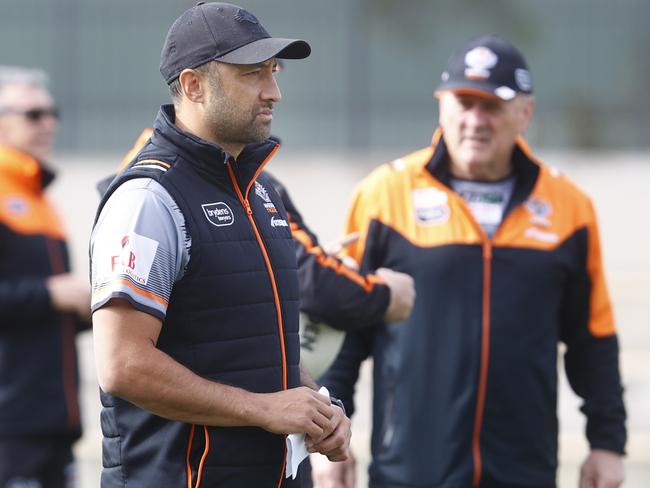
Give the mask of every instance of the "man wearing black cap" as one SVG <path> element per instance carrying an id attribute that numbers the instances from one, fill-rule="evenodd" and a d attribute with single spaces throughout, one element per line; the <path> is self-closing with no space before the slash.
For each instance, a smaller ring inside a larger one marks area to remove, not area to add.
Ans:
<path id="1" fill-rule="evenodd" d="M 364 270 L 386 265 L 415 277 L 417 297 L 411 316 L 401 325 L 381 324 L 373 330 L 349 333 L 337 360 L 322 381 L 352 412 L 352 393 L 360 362 L 370 355 L 374 360 L 372 462 L 369 469 L 370 487 L 554 487 L 557 464 L 557 342 L 566 344 L 565 365 L 570 384 L 582 399 L 591 451 L 581 470 L 581 487 L 618 487 L 623 479 L 622 456 L 626 442 L 625 415 L 619 371 L 617 338 L 603 273 L 595 213 L 589 198 L 564 176 L 536 159 L 522 138 L 534 111 L 531 75 L 521 54 L 511 44 L 496 36 L 477 37 L 452 56 L 436 93 L 440 106 L 439 127 L 430 146 L 378 168 L 357 188 L 346 229 L 361 236 L 350 252 Z M 316 479 L 344 480 L 351 463 L 315 468 Z M 350 486 L 339 482 L 327 486 Z"/>
<path id="2" fill-rule="evenodd" d="M 287 450 L 301 448 L 300 441 L 288 444 L 286 434 L 304 434 L 306 447 L 335 461 L 346 460 L 351 424 L 341 408 L 313 389 L 299 386 L 310 382 L 299 371 L 298 292 L 295 249 L 284 207 L 262 170 L 279 146 L 268 138 L 275 105 L 281 98 L 274 76 L 276 58 L 305 58 L 311 53 L 308 43 L 298 40 L 272 38 L 250 12 L 228 3 L 207 3 L 188 9 L 171 27 L 162 50 L 160 70 L 171 91 L 174 104 L 161 107 L 152 135 L 131 165 L 112 182 L 100 204 L 91 241 L 92 302 L 95 350 L 102 402 L 103 458 L 102 487 L 148 486 L 291 487 L 298 484 L 289 478 Z"/>

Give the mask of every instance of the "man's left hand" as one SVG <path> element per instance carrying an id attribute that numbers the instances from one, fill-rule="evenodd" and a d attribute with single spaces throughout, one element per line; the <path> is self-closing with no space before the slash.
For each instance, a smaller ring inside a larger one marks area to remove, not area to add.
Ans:
<path id="1" fill-rule="evenodd" d="M 622 457 L 620 454 L 610 451 L 599 449 L 593 449 L 581 467 L 580 480 L 579 488 L 616 488 L 620 487 L 624 479 L 624 469 Z"/>
<path id="2" fill-rule="evenodd" d="M 351 421 L 345 414 L 341 408 L 335 405 L 329 405 L 333 410 L 333 414 L 330 420 L 333 429 L 330 435 L 316 444 L 312 443 L 308 435 L 306 440 L 308 449 L 311 453 L 317 452 L 326 456 L 332 462 L 344 461 L 348 458 L 351 433 Z"/>

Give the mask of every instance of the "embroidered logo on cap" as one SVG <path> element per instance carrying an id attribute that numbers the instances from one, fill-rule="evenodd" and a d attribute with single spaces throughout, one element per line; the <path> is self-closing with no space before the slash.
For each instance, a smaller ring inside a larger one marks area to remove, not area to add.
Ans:
<path id="1" fill-rule="evenodd" d="M 528 70 L 521 68 L 517 68 L 515 71 L 515 80 L 517 85 L 522 91 L 527 92 L 531 91 L 532 87 L 532 81 L 530 73 Z"/>
<path id="2" fill-rule="evenodd" d="M 467 79 L 480 80 L 488 79 L 490 76 L 490 70 L 498 63 L 498 57 L 493 51 L 486 47 L 480 46 L 469 51 L 465 56 L 465 65 L 466 63 L 465 76 Z"/>
<path id="3" fill-rule="evenodd" d="M 247 11 L 243 9 L 239 9 L 239 10 L 235 16 L 235 20 L 239 22 L 248 22 L 254 24 L 259 24 L 258 20 L 254 15 Z"/>

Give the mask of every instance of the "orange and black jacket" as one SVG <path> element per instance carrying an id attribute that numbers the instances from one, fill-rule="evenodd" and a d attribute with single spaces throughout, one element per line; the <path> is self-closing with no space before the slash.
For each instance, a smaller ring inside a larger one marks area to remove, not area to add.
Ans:
<path id="1" fill-rule="evenodd" d="M 53 180 L 53 174 L 31 157 L 12 148 L 0 146 L 0 438 L 46 437 L 51 436 L 76 438 L 81 434 L 77 393 L 77 364 L 74 339 L 80 324 L 74 315 L 61 313 L 53 309 L 45 283 L 48 277 L 69 271 L 68 255 L 64 236 L 58 217 L 42 190 Z"/>
<path id="2" fill-rule="evenodd" d="M 625 416 L 619 372 L 617 338 L 603 274 L 596 218 L 590 200 L 562 175 L 534 159 L 521 139 L 513 152 L 515 187 L 501 225 L 491 239 L 486 236 L 462 198 L 451 189 L 447 149 L 438 131 L 431 146 L 376 169 L 358 186 L 349 217 L 347 231 L 360 231 L 361 239 L 350 251 L 366 270 L 384 266 L 413 275 L 418 296 L 411 317 L 401 324 L 383 324 L 347 335 L 339 356 L 322 381 L 349 409 L 360 362 L 369 355 L 374 358 L 372 461 L 369 471 L 371 487 L 554 487 L 557 462 L 557 342 L 566 344 L 564 363 L 571 386 L 584 401 L 582 408 L 587 417 L 587 436 L 591 447 L 623 453 L 626 439 Z"/>

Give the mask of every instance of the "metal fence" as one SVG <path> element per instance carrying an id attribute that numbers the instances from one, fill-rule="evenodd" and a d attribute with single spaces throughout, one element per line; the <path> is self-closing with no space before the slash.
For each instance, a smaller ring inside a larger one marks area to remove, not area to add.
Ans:
<path id="1" fill-rule="evenodd" d="M 234 0 L 255 13 L 273 35 L 305 37 L 312 44 L 313 54 L 307 61 L 289 62 L 287 71 L 279 75 L 284 98 L 279 106 L 274 131 L 294 148 L 344 148 L 416 147 L 427 144 L 437 116 L 432 92 L 451 50 L 478 33 L 498 33 L 510 39 L 527 55 L 536 86 L 539 109 L 529 137 L 540 146 L 615 147 L 647 147 L 650 143 L 650 99 L 645 92 L 650 73 L 650 58 L 647 54 L 650 32 L 645 25 L 650 17 L 650 3 L 645 0 L 556 0 L 534 1 L 510 0 L 327 0 Z M 166 89 L 157 69 L 160 50 L 167 28 L 180 13 L 194 3 L 186 0 L 33 0 L 1 0 L 0 5 L 0 63 L 42 67 L 51 74 L 53 91 L 65 115 L 58 148 L 65 151 L 120 152 L 129 146 L 141 128 L 150 124 L 159 104 L 168 100 Z"/>

